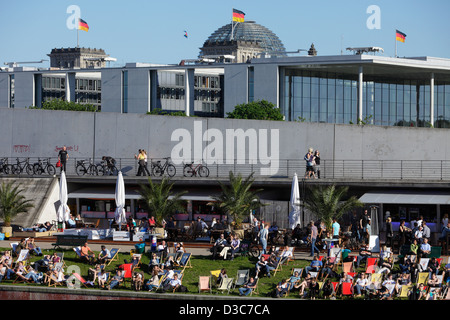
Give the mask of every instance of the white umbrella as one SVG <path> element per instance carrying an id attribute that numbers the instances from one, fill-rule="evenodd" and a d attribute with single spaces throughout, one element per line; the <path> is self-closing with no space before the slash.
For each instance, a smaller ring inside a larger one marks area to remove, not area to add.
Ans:
<path id="1" fill-rule="evenodd" d="M 293 178 L 291 190 L 290 206 L 291 210 L 289 215 L 289 219 L 290 229 L 294 229 L 297 224 L 301 225 L 301 221 L 300 202 L 299 203 L 300 198 L 297 173 L 295 173 Z"/>
<path id="2" fill-rule="evenodd" d="M 70 214 L 70 210 L 67 204 L 68 197 L 67 186 L 65 171 L 61 172 L 60 182 L 60 186 L 59 195 L 60 205 L 57 212 L 57 218 L 58 222 L 64 222 L 68 220 L 69 220 Z"/>
<path id="3" fill-rule="evenodd" d="M 116 205 L 115 216 L 115 220 L 117 224 L 121 227 L 121 223 L 122 224 L 126 223 L 125 204 L 125 187 L 123 178 L 122 173 L 123 172 L 119 171 L 116 183 L 115 198 Z"/>

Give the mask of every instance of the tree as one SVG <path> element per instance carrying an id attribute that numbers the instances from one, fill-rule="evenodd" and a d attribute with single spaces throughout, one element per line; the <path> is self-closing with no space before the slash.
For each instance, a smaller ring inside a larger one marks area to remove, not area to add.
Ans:
<path id="1" fill-rule="evenodd" d="M 267 120 L 275 120 L 280 121 L 284 118 L 279 108 L 277 108 L 274 104 L 269 102 L 265 100 L 261 100 L 243 104 L 237 105 L 232 112 L 227 113 L 227 118 L 236 119 L 244 119 Z"/>
<path id="2" fill-rule="evenodd" d="M 358 200 L 355 196 L 353 196 L 344 201 L 344 199 L 348 190 L 348 187 L 343 187 L 337 188 L 333 185 L 325 187 L 313 187 L 309 189 L 309 193 L 305 200 L 305 208 L 309 210 L 325 223 L 328 230 L 331 230 L 331 227 L 333 218 L 339 219 L 343 214 L 353 209 L 354 208 L 363 206 L 363 203 Z"/>
<path id="3" fill-rule="evenodd" d="M 157 224 L 162 226 L 162 221 L 174 213 L 178 210 L 182 210 L 184 201 L 180 198 L 188 191 L 179 192 L 174 195 L 172 191 L 173 187 L 173 183 L 170 183 L 170 179 L 166 177 L 163 178 L 159 184 L 152 181 L 150 177 L 148 179 L 148 185 L 140 185 L 140 189 L 138 192 L 144 201 L 149 214 L 154 216 Z"/>
<path id="4" fill-rule="evenodd" d="M 60 99 L 51 99 L 53 100 L 43 102 L 42 106 L 41 108 L 32 106 L 28 108 L 32 109 L 55 110 L 75 111 L 79 111 L 98 112 L 97 107 L 91 104 L 84 104 L 76 103 L 72 101 L 67 101 Z"/>
<path id="5" fill-rule="evenodd" d="M 186 113 L 183 111 L 169 111 L 163 110 L 160 108 L 156 108 L 151 111 L 147 112 L 148 115 L 160 115 L 177 116 L 186 116 Z"/>
<path id="6" fill-rule="evenodd" d="M 2 182 L 0 189 L 0 216 L 4 221 L 4 226 L 9 227 L 11 226 L 11 221 L 13 217 L 20 213 L 27 212 L 30 208 L 34 207 L 31 200 L 27 199 L 22 195 L 23 189 L 18 189 L 20 188 L 20 184 L 14 186 L 14 182 Z"/>
<path id="7" fill-rule="evenodd" d="M 221 194 L 213 197 L 218 203 L 211 202 L 209 205 L 217 205 L 224 210 L 227 214 L 231 216 L 236 228 L 239 228 L 244 218 L 249 215 L 251 210 L 260 208 L 260 207 L 264 206 L 260 201 L 258 194 L 262 189 L 251 190 L 253 182 L 254 182 L 253 173 L 251 174 L 244 180 L 240 173 L 236 177 L 231 170 L 229 173 L 229 184 L 225 184 L 219 181 L 220 186 L 222 190 Z"/>

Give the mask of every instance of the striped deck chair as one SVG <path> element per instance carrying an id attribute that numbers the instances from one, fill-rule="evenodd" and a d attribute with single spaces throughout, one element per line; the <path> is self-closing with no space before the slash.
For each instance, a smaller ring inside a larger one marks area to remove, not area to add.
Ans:
<path id="1" fill-rule="evenodd" d="M 210 294 L 212 290 L 211 287 L 211 277 L 209 276 L 199 276 L 199 280 L 198 285 L 199 293 L 201 293 L 203 291 L 209 291 Z"/>

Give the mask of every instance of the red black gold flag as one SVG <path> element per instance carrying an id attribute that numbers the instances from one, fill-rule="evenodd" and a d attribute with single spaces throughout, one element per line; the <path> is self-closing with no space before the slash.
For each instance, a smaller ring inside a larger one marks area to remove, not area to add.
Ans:
<path id="1" fill-rule="evenodd" d="M 405 42 L 406 34 L 398 30 L 396 30 L 396 40 L 404 43 Z"/>
<path id="2" fill-rule="evenodd" d="M 231 20 L 238 22 L 244 22 L 245 13 L 239 10 L 235 9 L 233 9 L 233 19 Z"/>
<path id="3" fill-rule="evenodd" d="M 83 20 L 80 17 L 79 22 L 78 29 L 80 30 L 84 30 L 84 31 L 88 32 L 89 28 L 88 24 Z"/>

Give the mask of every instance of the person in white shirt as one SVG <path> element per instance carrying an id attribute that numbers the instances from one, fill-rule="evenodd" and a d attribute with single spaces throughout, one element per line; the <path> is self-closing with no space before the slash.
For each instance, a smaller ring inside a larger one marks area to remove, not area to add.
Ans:
<path id="1" fill-rule="evenodd" d="M 355 290 L 357 294 L 356 296 L 358 297 L 361 296 L 361 291 L 365 290 L 366 287 L 369 283 L 368 278 L 367 280 L 366 275 L 365 273 L 361 273 L 361 277 L 357 279 L 355 284 L 354 287 Z"/>
<path id="2" fill-rule="evenodd" d="M 423 258 L 427 258 L 428 256 L 431 252 L 431 247 L 429 243 L 427 238 L 423 238 L 423 242 L 420 246 L 420 256 Z"/>

